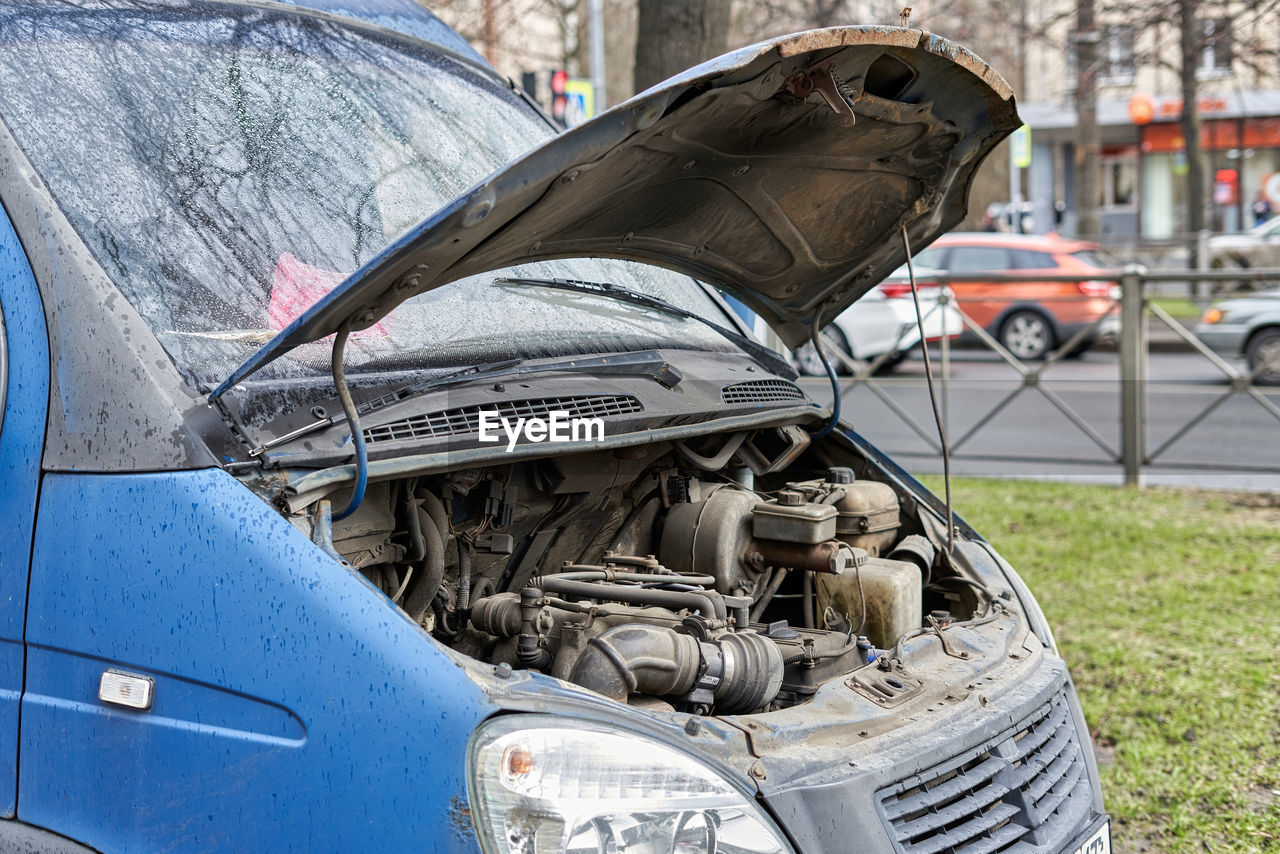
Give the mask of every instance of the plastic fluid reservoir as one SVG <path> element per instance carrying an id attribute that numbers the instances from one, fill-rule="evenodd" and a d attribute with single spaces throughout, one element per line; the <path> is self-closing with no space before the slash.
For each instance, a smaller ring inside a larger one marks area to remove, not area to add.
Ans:
<path id="1" fill-rule="evenodd" d="M 896 493 L 888 484 L 867 480 L 856 480 L 852 468 L 832 467 L 827 473 L 825 485 L 833 499 L 826 502 L 834 505 L 838 512 L 836 536 L 851 546 L 865 550 L 873 557 L 879 556 L 894 543 L 899 525 L 900 508 Z"/>
<path id="2" fill-rule="evenodd" d="M 865 634 L 877 648 L 888 649 L 905 633 L 923 624 L 922 579 L 920 569 L 912 563 L 873 557 L 868 557 L 856 566 L 850 566 L 840 575 L 814 574 L 820 614 L 828 607 L 847 618 L 857 634 Z M 856 628 L 862 619 L 864 596 L 866 618 L 863 629 Z"/>

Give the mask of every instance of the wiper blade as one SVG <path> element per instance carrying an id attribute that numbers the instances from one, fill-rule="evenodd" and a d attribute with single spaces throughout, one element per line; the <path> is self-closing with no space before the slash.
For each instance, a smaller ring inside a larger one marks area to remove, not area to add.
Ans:
<path id="1" fill-rule="evenodd" d="M 675 388 L 683 378 L 682 372 L 667 362 L 658 351 L 649 350 L 629 353 L 579 357 L 559 361 L 528 364 L 525 360 L 517 358 L 478 365 L 402 387 L 382 396 L 359 404 L 356 408 L 359 415 L 382 410 L 431 391 L 477 380 L 505 376 L 550 372 L 573 372 L 638 376 L 649 376 L 667 388 Z M 257 457 L 267 451 L 347 420 L 345 414 L 340 413 L 322 418 L 267 441 L 249 451 L 250 456 Z"/>
<path id="2" fill-rule="evenodd" d="M 713 330 L 740 348 L 772 373 L 792 379 L 798 375 L 788 362 L 776 352 L 762 344 L 729 328 L 709 320 L 696 313 L 657 297 L 622 286 L 609 283 L 557 278 L 500 277 L 494 280 L 494 284 L 505 284 L 542 287 L 596 295 L 653 309 L 674 316 L 693 320 Z"/>

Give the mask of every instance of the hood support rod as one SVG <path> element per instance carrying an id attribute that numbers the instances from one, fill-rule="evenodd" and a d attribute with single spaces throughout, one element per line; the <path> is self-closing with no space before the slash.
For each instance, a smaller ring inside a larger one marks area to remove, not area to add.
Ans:
<path id="1" fill-rule="evenodd" d="M 906 260 L 909 281 L 914 304 L 930 400 L 937 428 L 943 463 L 946 513 L 947 537 L 946 558 L 950 558 L 954 551 L 955 526 L 952 499 L 949 445 L 939 407 L 938 400 L 934 385 L 931 359 L 923 323 L 923 318 L 914 271 L 910 244 L 907 229 L 905 225 L 901 229 L 902 242 Z M 946 331 L 946 316 L 944 310 L 944 336 Z"/>

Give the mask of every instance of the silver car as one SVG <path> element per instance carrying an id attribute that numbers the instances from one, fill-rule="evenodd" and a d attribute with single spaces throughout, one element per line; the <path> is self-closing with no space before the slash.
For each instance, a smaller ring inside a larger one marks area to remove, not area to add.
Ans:
<path id="1" fill-rule="evenodd" d="M 1220 301 L 1206 311 L 1195 330 L 1196 334 L 1205 345 L 1221 355 L 1230 358 L 1244 358 L 1256 384 L 1280 385 L 1280 287 L 1243 298 Z"/>
<path id="2" fill-rule="evenodd" d="M 920 343 L 921 337 L 907 272 L 905 265 L 899 268 L 883 283 L 859 299 L 841 313 L 824 331 L 830 341 L 844 353 L 858 361 L 871 362 L 887 353 L 891 355 L 879 362 L 878 371 L 887 372 L 899 366 Z M 954 296 L 949 289 L 923 280 L 918 287 L 925 342 L 957 337 L 963 331 L 963 320 L 954 306 Z M 804 343 L 794 351 L 795 363 L 803 374 L 813 376 L 825 375 L 825 369 L 811 344 Z M 849 373 L 847 366 L 837 355 L 827 352 L 833 367 L 840 373 Z M 915 273 L 919 280 L 939 275 L 941 271 L 916 268 Z M 945 303 L 939 299 L 944 292 L 950 298 Z"/>

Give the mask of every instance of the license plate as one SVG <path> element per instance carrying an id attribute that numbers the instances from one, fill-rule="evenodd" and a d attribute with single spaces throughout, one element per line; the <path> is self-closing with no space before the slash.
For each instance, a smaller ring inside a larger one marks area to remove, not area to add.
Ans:
<path id="1" fill-rule="evenodd" d="M 1109 820 L 1100 826 L 1077 848 L 1067 854 L 1112 854 L 1111 840 L 1109 830 Z"/>

